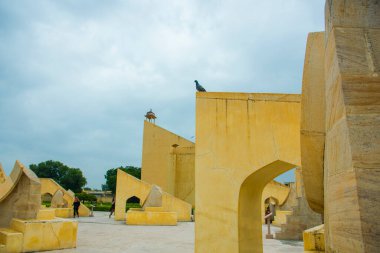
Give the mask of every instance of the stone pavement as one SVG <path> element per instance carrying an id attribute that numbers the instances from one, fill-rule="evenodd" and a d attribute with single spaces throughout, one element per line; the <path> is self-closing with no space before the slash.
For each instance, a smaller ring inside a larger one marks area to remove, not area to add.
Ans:
<path id="1" fill-rule="evenodd" d="M 109 219 L 107 212 L 94 212 L 95 217 L 86 217 L 74 219 L 79 221 L 78 230 L 77 248 L 73 249 L 50 251 L 48 252 L 57 253 L 122 253 L 194 253 L 194 222 L 181 222 L 176 226 L 130 226 L 121 221 L 114 221 L 113 218 Z M 264 239 L 264 253 L 303 253 L 303 242 L 299 241 L 288 241 L 270 240 Z M 267 228 L 263 225 L 263 233 L 265 233 Z M 275 230 L 280 230 L 277 228 L 272 228 Z"/>

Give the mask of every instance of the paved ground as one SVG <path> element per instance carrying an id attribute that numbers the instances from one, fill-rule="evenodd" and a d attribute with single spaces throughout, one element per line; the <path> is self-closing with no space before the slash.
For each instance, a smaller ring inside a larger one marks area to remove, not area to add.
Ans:
<path id="1" fill-rule="evenodd" d="M 95 217 L 86 217 L 74 219 L 79 221 L 78 230 L 77 249 L 71 249 L 51 251 L 49 252 L 62 253 L 115 253 L 194 253 L 194 222 L 182 222 L 175 226 L 129 226 L 122 222 L 115 221 L 108 218 L 108 213 L 104 212 L 94 212 Z M 264 239 L 264 253 L 303 253 L 303 242 L 297 241 L 290 241 L 268 240 Z M 267 228 L 263 226 L 263 234 Z"/>

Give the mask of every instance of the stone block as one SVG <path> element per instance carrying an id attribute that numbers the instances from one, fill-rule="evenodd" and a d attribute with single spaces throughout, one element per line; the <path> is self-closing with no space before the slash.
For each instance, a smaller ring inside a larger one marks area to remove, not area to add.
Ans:
<path id="1" fill-rule="evenodd" d="M 324 225 L 323 224 L 316 227 L 308 229 L 303 232 L 304 250 L 307 251 L 319 251 L 324 252 L 325 250 L 324 228 Z"/>
<path id="2" fill-rule="evenodd" d="M 11 223 L 11 229 L 15 230 L 23 234 L 22 252 L 38 251 L 42 251 L 72 248 L 76 247 L 77 231 L 78 223 L 73 221 L 57 219 L 47 221 L 29 220 L 13 219 Z"/>
<path id="3" fill-rule="evenodd" d="M 4 252 L 11 253 L 17 253 L 22 252 L 22 250 L 23 234 L 17 231 L 11 229 L 5 228 L 0 228 L 0 244 L 4 245 L 3 250 L 4 248 Z M 1 248 L 0 251 L 1 253 Z"/>
<path id="4" fill-rule="evenodd" d="M 133 209 L 135 210 L 128 210 L 127 214 L 126 215 L 126 224 L 129 225 L 154 225 L 173 226 L 177 225 L 177 213 L 175 212 L 169 212 L 147 211 L 139 210 Z"/>
<path id="5" fill-rule="evenodd" d="M 55 209 L 51 208 L 47 208 L 45 209 L 41 209 L 38 211 L 37 218 L 39 220 L 51 220 L 55 218 L 56 217 L 55 213 Z"/>
<path id="6" fill-rule="evenodd" d="M 144 207 L 146 208 L 142 210 L 149 211 L 157 212 L 161 212 L 165 211 L 163 207 Z"/>
<path id="7" fill-rule="evenodd" d="M 326 33 L 329 34 L 331 30 L 335 27 L 349 27 L 358 28 L 362 27 L 373 28 L 380 27 L 380 14 L 379 16 L 380 3 L 376 0 L 352 0 L 348 1 L 344 0 L 327 0 L 325 6 L 325 21 Z"/>
<path id="8" fill-rule="evenodd" d="M 40 190 L 41 186 L 39 180 L 35 174 L 18 161 L 16 162 L 10 176 L 11 183 L 12 187 L 6 190 L 8 192 L 2 192 L 0 196 L 0 227 L 8 227 L 10 222 L 12 218 L 31 219 L 35 219 L 40 208 L 41 204 L 41 197 Z"/>
<path id="9" fill-rule="evenodd" d="M 147 207 L 161 207 L 162 205 L 162 192 L 161 188 L 156 185 L 152 185 L 151 189 L 147 197 L 142 206 L 144 210 Z"/>
<path id="10" fill-rule="evenodd" d="M 277 210 L 276 212 L 276 216 L 274 217 L 274 221 L 271 223 L 276 226 L 281 226 L 281 224 L 285 224 L 286 223 L 286 219 L 288 218 L 285 218 L 293 213 L 293 211 L 285 211 Z"/>
<path id="11" fill-rule="evenodd" d="M 73 209 L 71 208 L 55 208 L 55 215 L 56 217 L 65 218 L 72 218 L 73 216 Z"/>
<path id="12" fill-rule="evenodd" d="M 64 194 L 62 190 L 58 189 L 54 194 L 51 201 L 51 207 L 56 208 L 68 207 L 68 202 L 64 200 L 63 195 L 64 197 Z"/>

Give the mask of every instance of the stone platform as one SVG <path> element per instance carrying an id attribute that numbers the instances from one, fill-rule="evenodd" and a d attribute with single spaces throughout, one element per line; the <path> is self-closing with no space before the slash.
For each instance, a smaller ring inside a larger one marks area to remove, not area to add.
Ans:
<path id="1" fill-rule="evenodd" d="M 90 253 L 116 253 L 120 252 L 131 253 L 194 253 L 194 222 L 178 222 L 178 226 L 126 226 L 124 221 L 115 221 L 113 217 L 109 218 L 109 212 L 94 212 L 94 217 L 82 217 L 71 220 L 79 221 L 78 228 L 77 248 L 53 251 L 49 251 L 49 253 Z M 264 253 L 303 253 L 303 241 L 289 241 L 269 240 L 263 239 Z M 273 227 L 271 232 L 276 232 L 280 228 Z M 263 236 L 266 231 L 267 227 L 263 225 Z"/>

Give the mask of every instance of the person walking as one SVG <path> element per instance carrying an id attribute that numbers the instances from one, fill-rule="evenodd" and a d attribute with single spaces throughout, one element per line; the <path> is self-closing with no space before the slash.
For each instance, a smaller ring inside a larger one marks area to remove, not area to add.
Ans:
<path id="1" fill-rule="evenodd" d="M 73 204 L 74 216 L 75 219 L 76 214 L 79 219 L 79 214 L 78 212 L 80 204 L 80 201 L 78 197 L 75 197 Z"/>
<path id="2" fill-rule="evenodd" d="M 112 204 L 110 210 L 109 218 L 111 218 L 111 217 L 115 210 L 115 198 L 112 199 Z"/>

